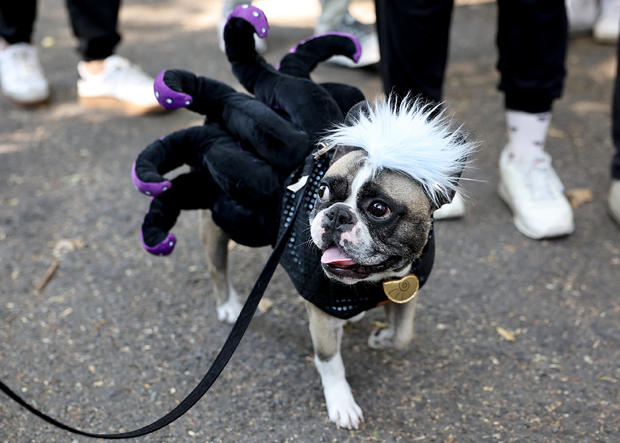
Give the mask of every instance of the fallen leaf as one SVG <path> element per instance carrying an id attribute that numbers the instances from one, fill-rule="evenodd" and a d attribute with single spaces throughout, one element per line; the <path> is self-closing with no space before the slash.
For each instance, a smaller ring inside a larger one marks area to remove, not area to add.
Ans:
<path id="1" fill-rule="evenodd" d="M 84 244 L 82 239 L 78 237 L 74 239 L 62 239 L 58 241 L 55 245 L 53 249 L 53 255 L 58 258 L 61 258 L 69 252 L 82 248 Z"/>
<path id="2" fill-rule="evenodd" d="M 263 297 L 259 302 L 258 307 L 259 311 L 263 314 L 267 312 L 271 309 L 273 305 L 273 301 L 267 297 Z"/>
<path id="3" fill-rule="evenodd" d="M 51 36 L 46 36 L 42 38 L 41 42 L 41 46 L 45 48 L 51 48 L 55 46 L 56 42 L 55 38 Z"/>
<path id="4" fill-rule="evenodd" d="M 574 188 L 567 191 L 566 194 L 573 209 L 575 209 L 585 203 L 593 202 L 593 191 L 589 188 Z"/>
<path id="5" fill-rule="evenodd" d="M 510 331 L 498 326 L 497 328 L 496 326 L 496 330 L 499 335 L 506 340 L 511 342 L 515 342 L 516 340 L 514 333 Z"/>
<path id="6" fill-rule="evenodd" d="M 68 316 L 69 315 L 73 312 L 73 308 L 69 307 L 65 309 L 59 314 L 59 318 L 63 318 Z"/>
<path id="7" fill-rule="evenodd" d="M 550 413 L 554 412 L 558 407 L 562 406 L 562 402 L 557 401 L 554 404 L 545 406 L 545 409 Z"/>

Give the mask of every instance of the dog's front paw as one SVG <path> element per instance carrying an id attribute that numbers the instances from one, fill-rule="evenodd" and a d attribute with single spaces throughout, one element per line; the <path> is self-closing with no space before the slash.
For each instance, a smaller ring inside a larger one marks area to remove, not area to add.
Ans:
<path id="1" fill-rule="evenodd" d="M 363 419 L 362 411 L 355 401 L 348 385 L 346 383 L 335 386 L 331 386 L 329 390 L 325 389 L 325 399 L 329 417 L 339 428 L 353 429 L 357 429 L 360 423 Z"/>
<path id="2" fill-rule="evenodd" d="M 240 313 L 242 308 L 242 304 L 238 301 L 236 296 L 234 297 L 230 297 L 226 302 L 222 304 L 217 307 L 217 314 L 218 320 L 230 324 L 235 323 Z"/>
<path id="3" fill-rule="evenodd" d="M 394 342 L 394 338 L 395 332 L 393 328 L 385 327 L 380 329 L 373 331 L 370 335 L 368 339 L 368 344 L 371 348 L 376 349 L 383 349 L 395 347 Z"/>

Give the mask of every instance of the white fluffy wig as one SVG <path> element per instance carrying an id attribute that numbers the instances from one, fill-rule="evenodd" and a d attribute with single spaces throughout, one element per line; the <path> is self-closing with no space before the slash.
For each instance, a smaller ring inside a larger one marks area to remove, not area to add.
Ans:
<path id="1" fill-rule="evenodd" d="M 368 152 L 367 162 L 375 173 L 384 168 L 405 173 L 421 184 L 432 202 L 437 206 L 457 189 L 461 172 L 468 163 L 468 158 L 476 148 L 475 143 L 469 142 L 459 128 L 451 128 L 451 121 L 443 111 L 439 112 L 438 105 L 424 105 L 418 100 L 411 100 L 408 96 L 397 105 L 391 95 L 388 99 L 378 99 L 373 103 L 356 111 L 348 117 L 346 122 L 331 129 L 321 141 L 328 146 L 334 147 L 340 145 L 360 148 Z"/>

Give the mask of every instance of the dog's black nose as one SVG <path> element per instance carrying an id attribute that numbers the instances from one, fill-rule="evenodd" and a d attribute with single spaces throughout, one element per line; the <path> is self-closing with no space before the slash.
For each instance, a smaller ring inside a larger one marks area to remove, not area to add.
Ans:
<path id="1" fill-rule="evenodd" d="M 349 206 L 341 203 L 336 203 L 324 213 L 328 223 L 333 230 L 348 230 L 346 226 L 352 227 L 355 222 L 355 215 Z"/>

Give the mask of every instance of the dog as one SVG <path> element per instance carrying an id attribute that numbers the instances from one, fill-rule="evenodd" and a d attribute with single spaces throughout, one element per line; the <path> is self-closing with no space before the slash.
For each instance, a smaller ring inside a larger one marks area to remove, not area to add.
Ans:
<path id="1" fill-rule="evenodd" d="M 316 36 L 297 44 L 274 68 L 255 52 L 254 35 L 265 37 L 269 28 L 263 12 L 251 5 L 241 5 L 232 12 L 224 29 L 227 56 L 237 79 L 252 96 L 237 92 L 229 86 L 182 70 L 163 71 L 156 80 L 155 93 L 162 106 L 183 107 L 207 116 L 204 126 L 177 131 L 154 142 L 140 154 L 131 172 L 137 188 L 152 198 L 141 232 L 146 250 L 157 255 L 169 254 L 176 243 L 170 231 L 182 209 L 209 209 L 201 222 L 201 235 L 216 299 L 218 320 L 233 323 L 243 307 L 230 280 L 227 263 L 229 237 L 246 246 L 274 245 L 279 238 L 286 242 L 280 261 L 306 305 L 316 365 L 322 382 L 329 418 L 341 428 L 357 428 L 364 417 L 347 382 L 340 350 L 343 325 L 368 310 L 384 304 L 389 326 L 373 333 L 367 342 L 372 348 L 405 347 L 412 339 L 416 295 L 430 274 L 434 259 L 433 212 L 454 197 L 463 170 L 476 145 L 454 126 L 439 105 L 431 105 L 406 97 L 390 97 L 369 102 L 355 86 L 330 82 L 314 83 L 309 75 L 317 64 L 336 54 L 358 60 L 361 48 L 353 36 L 338 33 Z M 193 169 L 169 181 L 162 175 L 185 163 Z"/>
<path id="2" fill-rule="evenodd" d="M 320 269 L 322 279 L 328 280 L 331 289 L 347 291 L 348 302 L 355 306 L 356 288 L 370 289 L 374 294 L 369 306 L 383 304 L 389 325 L 371 334 L 367 342 L 371 348 L 405 348 L 412 339 L 417 289 L 428 277 L 434 256 L 433 211 L 452 198 L 457 187 L 461 172 L 474 148 L 473 143 L 466 141 L 460 130 L 452 130 L 448 121 L 437 109 L 405 98 L 399 105 L 392 99 L 361 103 L 350 111 L 344 123 L 331 131 L 320 144 L 331 156 L 328 169 L 317 183 L 316 198 L 308 217 L 301 221 L 309 238 L 299 239 L 316 252 L 308 269 Z M 353 305 L 343 316 L 333 306 L 323 307 L 318 299 L 303 293 L 314 351 L 314 361 L 322 383 L 329 418 L 340 428 L 357 429 L 363 419 L 362 410 L 356 402 L 346 379 L 344 366 L 340 350 L 344 323 L 360 314 Z M 234 322 L 242 307 L 230 280 L 227 264 L 228 239 L 207 214 L 202 219 L 202 239 L 205 246 L 208 269 L 213 282 L 219 321 Z"/>

